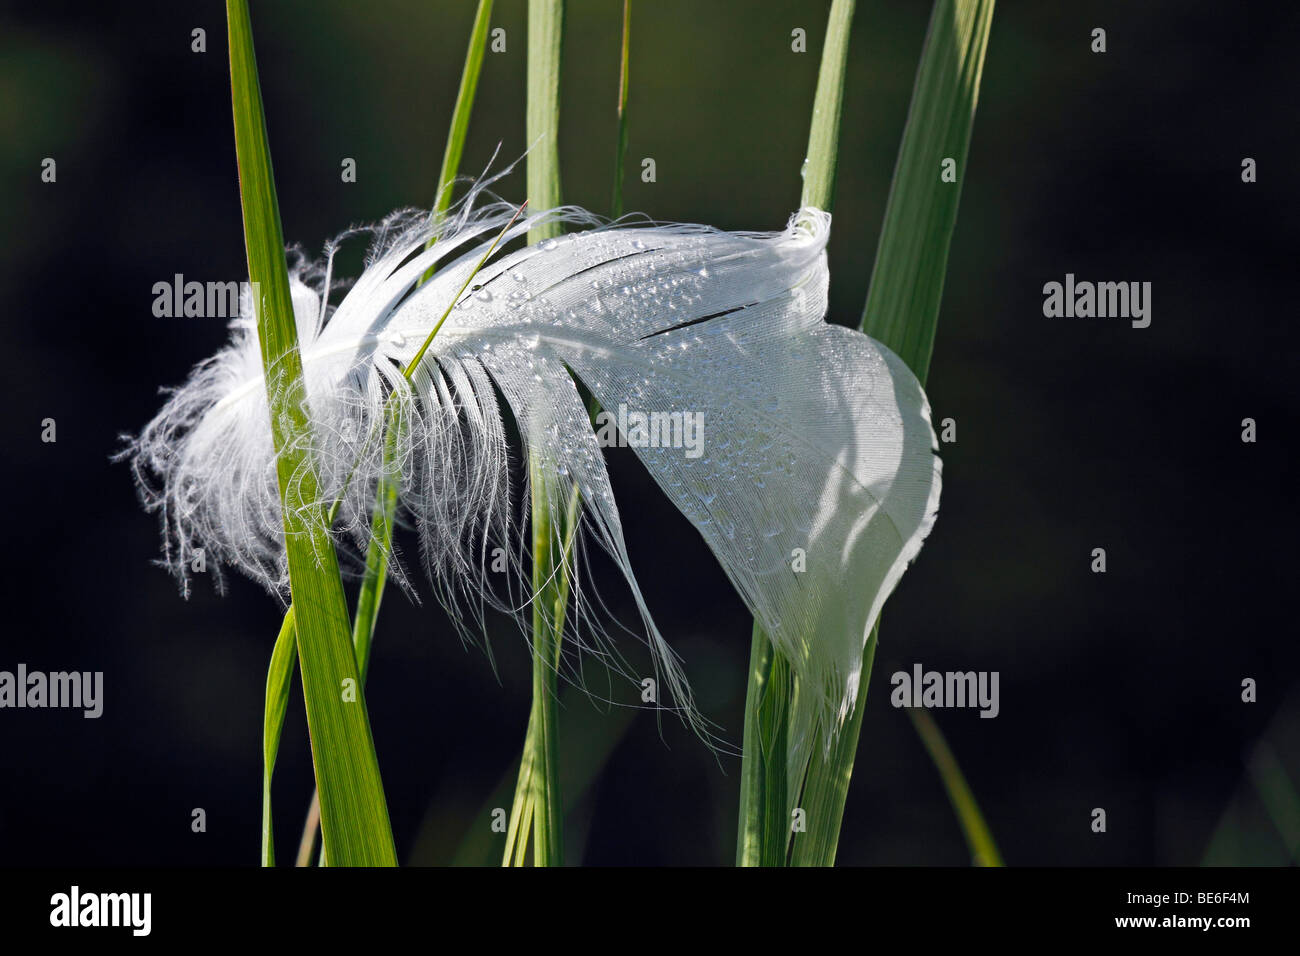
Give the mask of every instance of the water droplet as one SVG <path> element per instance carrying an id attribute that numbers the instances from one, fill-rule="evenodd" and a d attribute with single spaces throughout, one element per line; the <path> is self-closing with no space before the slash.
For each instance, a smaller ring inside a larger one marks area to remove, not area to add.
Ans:
<path id="1" fill-rule="evenodd" d="M 483 302 L 490 302 L 493 297 L 491 292 L 486 289 L 480 289 L 476 294 L 475 298 Z"/>

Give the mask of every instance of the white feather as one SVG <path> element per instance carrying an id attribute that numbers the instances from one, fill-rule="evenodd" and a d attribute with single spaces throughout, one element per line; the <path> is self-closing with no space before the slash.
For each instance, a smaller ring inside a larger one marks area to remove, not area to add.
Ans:
<path id="1" fill-rule="evenodd" d="M 424 213 L 397 213 L 378 227 L 366 269 L 335 309 L 328 304 L 333 245 L 323 266 L 295 260 L 291 280 L 321 494 L 313 509 L 342 499 L 335 530 L 345 557 L 363 555 L 383 443 L 376 440 L 389 401 L 401 408 L 404 424 L 398 448 L 401 514 L 418 530 L 426 571 L 460 627 L 481 626 L 485 607 L 520 611 L 531 597 L 524 573 L 528 488 L 512 489 L 506 404 L 555 510 L 580 489 L 585 533 L 613 557 L 631 587 L 657 669 L 676 709 L 704 733 L 679 661 L 655 626 L 636 582 L 607 472 L 575 376 L 606 409 L 702 413 L 705 437 L 699 458 L 672 447 L 635 447 L 654 480 L 700 533 L 800 680 L 790 746 L 797 760 L 820 725 L 831 736 L 854 706 L 866 634 L 935 520 L 941 469 L 925 394 L 902 360 L 863 334 L 826 324 L 828 213 L 804 208 L 781 233 L 728 233 L 697 225 L 604 224 L 578 208 L 561 208 L 519 218 L 502 244 L 549 220 L 579 231 L 491 259 L 457 300 L 457 293 L 516 208 L 500 202 L 479 203 L 481 183 L 434 234 Z M 124 453 L 133 463 L 146 507 L 162 515 L 165 564 L 185 582 L 193 552 L 202 547 L 209 566 L 233 566 L 283 596 L 288 582 L 265 389 L 253 321 L 245 314 L 224 350 L 200 365 Z M 566 646 L 605 655 L 615 668 L 629 669 L 604 636 L 600 600 L 576 584 Z M 408 386 L 401 373 L 447 308 L 452 309 Z M 503 552 L 511 573 L 490 570 Z M 419 277 L 437 263 L 434 279 L 417 288 Z"/>

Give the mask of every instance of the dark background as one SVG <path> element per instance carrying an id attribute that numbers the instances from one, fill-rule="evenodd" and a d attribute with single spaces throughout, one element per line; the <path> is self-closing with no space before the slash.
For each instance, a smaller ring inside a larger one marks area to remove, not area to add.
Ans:
<path id="1" fill-rule="evenodd" d="M 1009 864 L 1286 863 L 1300 775 L 1291 440 L 1297 426 L 1295 304 L 1296 13 L 1292 4 L 1002 3 L 995 15 L 928 389 L 937 419 L 956 418 L 959 441 L 943 447 L 945 488 L 939 524 L 887 608 L 839 856 L 843 864 L 965 864 L 970 858 L 936 773 L 904 714 L 888 706 L 888 675 L 910 667 L 1001 672 L 1001 716 L 936 711 Z M 187 604 L 157 567 L 157 525 L 139 510 L 127 468 L 108 464 L 120 432 L 138 429 L 160 405 L 159 386 L 176 384 L 227 338 L 221 321 L 154 318 L 152 285 L 180 273 L 203 282 L 245 275 L 221 3 L 31 4 L 0 19 L 0 292 L 7 500 L 1 669 L 103 670 L 106 711 L 94 722 L 75 711 L 0 710 L 0 864 L 255 864 L 259 845 L 262 689 L 281 610 L 242 579 L 222 599 L 202 584 Z M 348 225 L 431 200 L 474 7 L 473 2 L 254 3 L 253 20 L 286 237 L 313 250 Z M 779 229 L 796 206 L 827 2 L 635 2 L 626 208 L 656 217 L 744 229 Z M 529 701 L 527 650 L 508 625 L 493 637 L 500 680 L 479 649 L 463 649 L 439 613 L 390 590 L 381 619 L 367 694 L 401 860 L 412 864 L 491 861 L 499 846 L 487 823 L 521 746 Z M 594 864 L 723 864 L 733 859 L 739 760 L 718 761 L 682 728 L 642 712 L 628 720 L 570 693 L 563 714 L 571 860 Z M 861 0 L 853 29 L 831 254 L 833 321 L 858 323 L 930 4 Z M 681 653 L 703 708 L 739 743 L 750 618 L 702 543 L 626 451 L 611 461 L 633 561 L 660 628 Z M 621 3 L 569 2 L 560 138 L 565 200 L 608 212 Z M 493 24 L 507 29 L 507 53 L 487 55 L 462 172 L 522 154 L 526 22 L 523 0 L 498 0 Z M 1138 331 L 1122 320 L 1043 318 L 1041 286 L 1069 272 L 1082 279 L 1152 281 L 1153 325 Z M 312 785 L 301 701 L 294 697 L 275 782 L 280 857 L 291 857 Z M 1089 573 L 1092 548 L 1107 548 L 1109 573 Z M 808 30 L 808 54 L 790 52 L 792 28 Z M 190 53 L 192 28 L 208 30 L 208 53 Z M 340 182 L 341 158 L 357 159 L 358 183 Z M 1091 808 L 1107 809 L 1108 833 L 1090 832 Z M 1108 53 L 1088 52 L 1095 26 L 1107 29 Z M 1259 681 L 1259 703 L 1241 702 L 1242 678 Z M 1259 442 L 1240 442 L 1242 418 L 1258 420 Z M 39 181 L 44 156 L 58 160 L 57 184 Z M 1259 182 L 1242 184 L 1240 162 L 1256 158 Z M 57 444 L 39 441 L 44 417 L 57 419 Z M 507 199 L 522 200 L 522 174 L 500 186 Z M 207 833 L 190 832 L 192 808 L 207 810 Z M 658 182 L 640 182 L 644 156 L 656 158 Z M 605 595 L 626 611 L 626 593 L 611 579 Z"/>

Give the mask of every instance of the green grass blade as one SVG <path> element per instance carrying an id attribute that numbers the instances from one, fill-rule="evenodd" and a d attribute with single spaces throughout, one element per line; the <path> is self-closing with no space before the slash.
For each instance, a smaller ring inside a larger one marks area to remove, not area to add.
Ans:
<path id="1" fill-rule="evenodd" d="M 806 814 L 807 828 L 805 832 L 792 835 L 791 866 L 831 866 L 835 861 L 845 805 L 851 780 L 864 711 L 863 703 L 870 680 L 877 644 L 879 625 L 878 621 L 865 646 L 858 704 L 832 743 L 830 753 L 826 755 L 822 739 L 818 738 L 815 742 L 808 766 L 805 770 L 799 801 Z"/>
<path id="2" fill-rule="evenodd" d="M 949 249 L 955 222 L 994 5 L 993 0 L 936 0 L 916 77 L 910 110 L 896 166 L 862 323 L 863 331 L 886 344 L 907 362 L 923 384 L 927 378 Z M 856 708 L 827 755 L 821 744 L 815 745 L 803 788 L 804 800 L 818 799 L 817 817 L 809 812 L 809 833 L 795 836 L 791 858 L 798 865 L 833 865 L 859 736 L 876 640 L 868 641 Z M 944 183 L 940 175 L 945 157 L 957 162 L 957 182 Z"/>
<path id="3" fill-rule="evenodd" d="M 534 866 L 559 866 L 563 859 L 563 807 L 559 776 L 558 689 L 557 676 L 569 590 L 571 550 L 580 504 L 576 488 L 570 496 L 563 530 L 555 528 L 549 517 L 550 506 L 540 477 L 534 467 L 530 475 L 533 500 L 533 671 L 532 703 L 511 811 L 502 863 L 506 866 L 525 866 L 531 845 Z M 558 529 L 561 542 L 553 540 Z"/>
<path id="4" fill-rule="evenodd" d="M 794 697 L 793 675 L 787 659 L 774 647 L 764 692 L 760 698 L 758 710 L 759 749 L 762 759 L 762 780 L 763 804 L 761 816 L 761 842 L 759 865 L 765 867 L 779 867 L 787 865 L 787 854 L 792 828 L 792 820 L 789 810 L 788 728 Z"/>
<path id="5" fill-rule="evenodd" d="M 1003 863 L 996 844 L 965 778 L 937 724 L 927 711 L 909 708 L 907 712 L 940 774 L 943 784 L 959 820 L 975 866 L 1002 867 Z"/>
<path id="6" fill-rule="evenodd" d="M 371 533 L 367 547 L 365 566 L 352 627 L 352 639 L 361 686 L 366 682 L 374 631 L 386 582 L 400 478 L 394 474 L 397 430 L 400 426 L 395 406 L 389 404 L 385 427 L 385 444 L 382 470 L 373 511 Z M 300 866 L 310 859 L 319 821 L 319 791 L 313 793 L 298 856 Z M 270 814 L 269 793 L 264 804 L 264 817 Z M 326 848 L 321 844 L 320 865 L 325 865 Z M 292 605 L 285 617 L 286 622 L 292 621 L 293 611 Z M 276 735 L 278 742 L 279 728 L 277 724 Z"/>
<path id="7" fill-rule="evenodd" d="M 319 509 L 302 504 L 317 500 L 317 481 L 310 455 L 310 424 L 302 395 L 302 366 L 290 296 L 282 232 L 256 64 L 247 0 L 227 0 L 233 115 L 250 280 L 256 291 L 256 310 L 284 518 L 294 622 L 317 785 L 321 794 L 323 838 L 334 865 L 396 865 L 396 855 L 380 774 L 349 631 L 349 621 L 332 540 Z"/>
<path id="8" fill-rule="evenodd" d="M 388 574 L 394 521 L 401 477 L 395 473 L 397 447 L 401 424 L 396 405 L 389 404 L 385 427 L 385 441 L 382 473 L 378 484 L 364 571 L 359 593 L 352 634 L 358 669 L 362 682 L 366 680 L 374 631 Z"/>
<path id="9" fill-rule="evenodd" d="M 793 677 L 788 663 L 755 622 L 752 635 L 750 669 L 744 728 L 736 866 L 786 866 L 792 819 L 788 802 L 788 723 L 793 697 Z"/>
<path id="10" fill-rule="evenodd" d="M 555 542 L 565 531 L 551 527 L 549 493 L 534 459 L 529 462 L 533 531 L 533 699 L 508 830 L 507 846 L 503 865 L 521 865 L 525 862 L 531 828 L 533 861 L 535 866 L 557 866 L 563 863 L 563 805 L 558 767 L 557 671 L 560 658 L 564 607 L 559 605 Z M 564 9 L 563 0 L 529 0 L 526 123 L 526 134 L 530 149 L 526 165 L 527 201 L 536 209 L 549 209 L 560 205 L 560 176 L 558 154 L 559 91 Z M 560 224 L 550 223 L 529 230 L 528 242 L 536 243 L 560 234 Z"/>
<path id="11" fill-rule="evenodd" d="M 953 230 L 955 225 L 995 0 L 938 0 L 934 7 L 916 79 L 909 115 L 897 160 L 862 321 L 862 330 L 885 344 L 903 358 L 924 385 L 927 378 Z M 946 157 L 956 160 L 956 183 L 941 182 L 941 164 Z"/>
<path id="12" fill-rule="evenodd" d="M 434 208 L 434 218 L 439 220 L 450 204 L 452 191 L 450 187 L 458 172 L 466 138 L 479 78 L 486 50 L 493 0 L 480 0 L 471 33 L 441 168 Z"/>
<path id="13" fill-rule="evenodd" d="M 493 0 L 479 0 L 469 42 L 440 172 L 432 215 L 434 222 L 440 221 L 451 203 L 454 181 L 458 173 L 467 135 L 478 83 L 487 46 Z M 421 284 L 431 278 L 437 267 L 433 265 L 422 275 Z M 436 237 L 431 237 L 425 248 L 431 247 L 436 241 Z"/>
<path id="14" fill-rule="evenodd" d="M 562 621 L 563 609 L 559 607 L 554 581 L 553 528 L 549 519 L 550 503 L 539 475 L 534 471 L 532 486 L 533 525 L 533 591 L 536 596 L 533 605 L 533 675 L 531 724 L 535 729 L 535 748 L 530 789 L 533 806 L 533 857 L 535 866 L 557 866 L 563 863 L 563 807 L 560 789 L 558 757 L 558 697 L 557 674 L 562 633 L 556 626 L 556 619 Z"/>
<path id="15" fill-rule="evenodd" d="M 629 83 L 630 39 L 630 0 L 624 0 L 620 74 L 617 111 L 618 127 L 611 205 L 611 219 L 617 219 L 623 214 L 623 194 L 624 170 L 629 133 L 627 108 Z"/>
<path id="16" fill-rule="evenodd" d="M 776 735 L 785 742 L 784 724 L 794 687 L 793 679 L 772 680 L 773 675 L 788 674 L 788 665 L 755 621 L 752 634 L 750 675 L 747 688 L 736 862 L 738 866 L 785 865 L 787 841 L 792 838 L 787 773 L 801 774 L 803 769 L 786 767 L 784 742 L 779 753 L 768 745 Z M 829 14 L 827 35 L 821 62 L 803 174 L 802 204 L 828 210 L 832 206 L 844 80 L 850 29 L 856 0 L 834 0 Z M 781 728 L 772 728 L 770 734 L 760 734 L 768 715 L 781 714 Z M 780 852 L 769 844 L 778 832 L 782 835 Z"/>
<path id="17" fill-rule="evenodd" d="M 564 775 L 563 793 L 566 814 L 572 812 L 591 789 L 619 743 L 624 739 L 638 711 L 634 708 L 616 707 L 594 716 L 581 711 L 592 703 L 582 689 L 570 686 L 562 694 L 560 713 L 566 729 L 560 737 L 560 760 Z M 451 861 L 452 866 L 489 866 L 499 854 L 496 848 L 501 836 L 483 823 L 491 819 L 495 809 L 504 805 L 516 790 L 517 771 L 513 764 L 501 777 L 472 820 L 458 844 Z M 505 866 L 513 862 L 513 856 L 504 859 Z M 511 840 L 507 839 L 507 848 L 513 848 Z M 576 714 L 576 719 L 570 721 L 569 714 Z"/>
<path id="18" fill-rule="evenodd" d="M 530 149 L 526 164 L 526 181 L 527 197 L 533 209 L 544 210 L 560 205 L 561 185 L 558 146 L 560 66 L 564 11 L 564 0 L 529 0 L 528 15 L 526 138 Z M 528 241 L 532 244 L 560 234 L 560 224 L 552 222 L 536 227 L 529 232 Z"/>
<path id="19" fill-rule="evenodd" d="M 502 866 L 525 866 L 532 826 L 533 801 L 532 796 L 532 777 L 536 748 L 535 739 L 536 733 L 534 721 L 530 711 L 530 718 L 527 728 L 518 771 L 503 853 Z"/>
<path id="20" fill-rule="evenodd" d="M 372 525 L 352 629 L 352 640 L 361 687 L 365 685 L 370 661 L 373 636 L 387 579 L 395 514 L 399 491 L 400 477 L 394 474 L 397 432 L 400 424 L 395 406 L 389 404 L 384 428 L 385 440 L 382 469 L 372 514 Z M 318 790 L 313 793 L 298 854 L 298 866 L 309 865 L 320 820 L 320 796 Z M 322 841 L 318 858 L 318 866 L 327 866 L 327 848 Z"/>
<path id="21" fill-rule="evenodd" d="M 789 831 L 786 802 L 788 790 L 785 723 L 789 713 L 793 681 L 773 679 L 787 673 L 786 662 L 755 619 L 752 630 L 750 665 L 746 694 L 736 859 L 736 866 L 783 865 L 784 854 L 773 853 L 771 841 L 778 830 L 784 837 Z M 778 737 L 781 742 L 778 754 L 776 743 Z"/>
<path id="22" fill-rule="evenodd" d="M 764 827 L 764 762 L 762 758 L 761 725 L 759 709 L 770 674 L 774 648 L 755 620 L 753 628 L 743 735 L 743 750 L 741 774 L 736 866 L 756 866 L 761 865 Z"/>
<path id="23" fill-rule="evenodd" d="M 286 615 L 274 646 L 268 671 L 265 696 L 264 733 L 264 770 L 262 848 L 262 866 L 275 866 L 272 812 L 272 780 L 284 720 L 287 710 L 294 665 L 297 659 L 294 617 L 291 607 Z"/>
<path id="24" fill-rule="evenodd" d="M 801 200 L 802 205 L 829 210 L 833 203 L 838 140 L 841 119 L 843 91 L 851 24 L 856 0 L 834 0 L 829 16 L 827 34 L 820 66 L 805 166 L 803 170 L 804 184 Z"/>

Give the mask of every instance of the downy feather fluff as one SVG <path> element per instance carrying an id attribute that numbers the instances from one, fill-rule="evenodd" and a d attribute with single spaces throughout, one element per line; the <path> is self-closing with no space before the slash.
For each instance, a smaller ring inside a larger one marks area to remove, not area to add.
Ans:
<path id="1" fill-rule="evenodd" d="M 830 214 L 805 207 L 778 233 L 734 233 L 702 226 L 602 221 L 575 207 L 538 211 L 511 225 L 502 246 L 547 220 L 579 231 L 491 258 L 457 299 L 458 291 L 517 208 L 491 198 L 479 183 L 437 228 L 423 212 L 398 212 L 375 228 L 365 270 L 336 306 L 329 304 L 334 243 L 321 264 L 291 254 L 291 282 L 321 499 L 306 506 L 319 511 L 340 500 L 335 532 L 343 557 L 364 554 L 384 442 L 378 439 L 389 403 L 399 408 L 400 515 L 417 530 L 424 564 L 438 598 L 466 632 L 481 628 L 486 607 L 521 612 L 531 596 L 525 570 L 528 487 L 512 488 L 510 415 L 555 512 L 579 489 L 584 535 L 611 555 L 631 589 L 656 668 L 675 708 L 706 736 L 678 659 L 656 627 L 636 582 L 604 461 L 575 377 L 605 409 L 702 413 L 704 444 L 697 458 L 672 447 L 632 447 L 659 486 L 702 535 L 746 604 L 791 663 L 799 683 L 791 729 L 792 760 L 802 758 L 819 726 L 828 742 L 856 701 L 864 643 L 879 611 L 934 522 L 940 493 L 940 463 L 924 390 L 898 356 L 861 333 L 826 323 Z M 209 568 L 234 567 L 283 597 L 288 595 L 283 526 L 256 328 L 250 305 L 232 325 L 232 342 L 201 365 L 122 454 L 133 464 L 145 506 L 162 518 L 165 565 L 186 582 L 194 550 L 202 548 Z M 597 654 L 632 675 L 602 627 L 603 607 L 577 574 L 565 647 Z M 409 383 L 401 374 L 449 306 L 451 310 Z M 505 554 L 510 573 L 492 570 Z"/>

